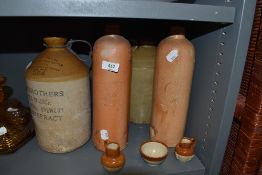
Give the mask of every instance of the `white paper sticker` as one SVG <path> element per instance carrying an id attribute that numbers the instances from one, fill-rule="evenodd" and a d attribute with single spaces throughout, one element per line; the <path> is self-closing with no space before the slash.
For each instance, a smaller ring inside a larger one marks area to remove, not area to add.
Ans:
<path id="1" fill-rule="evenodd" d="M 120 64 L 118 63 L 113 63 L 108 61 L 104 61 L 103 59 L 102 64 L 102 69 L 107 70 L 112 72 L 116 72 L 116 74 L 119 70 Z"/>
<path id="2" fill-rule="evenodd" d="M 102 140 L 108 140 L 109 139 L 109 135 L 107 130 L 100 130 L 100 135 Z"/>
<path id="3" fill-rule="evenodd" d="M 173 50 L 170 52 L 169 53 L 166 57 L 166 58 L 168 62 L 172 62 L 176 59 L 178 55 L 178 51 L 177 50 Z"/>
<path id="4" fill-rule="evenodd" d="M 7 108 L 7 111 L 10 112 L 17 112 L 18 110 L 18 108 L 14 108 L 11 107 Z"/>
<path id="5" fill-rule="evenodd" d="M 0 127 L 0 136 L 1 136 L 7 133 L 7 129 L 4 127 Z"/>

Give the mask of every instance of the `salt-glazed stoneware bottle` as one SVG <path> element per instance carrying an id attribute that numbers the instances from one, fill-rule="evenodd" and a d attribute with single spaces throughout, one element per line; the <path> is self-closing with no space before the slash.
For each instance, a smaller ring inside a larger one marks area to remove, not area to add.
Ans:
<path id="1" fill-rule="evenodd" d="M 196 140 L 193 138 L 189 138 L 186 137 L 182 138 L 180 142 L 176 145 L 175 150 L 175 154 L 176 158 L 182 162 L 186 162 L 191 160 L 194 156 L 195 148 L 196 144 Z"/>
<path id="2" fill-rule="evenodd" d="M 93 59 L 93 141 L 97 149 L 104 151 L 104 141 L 108 139 L 119 144 L 121 150 L 124 149 L 127 143 L 128 135 L 128 128 L 130 97 L 131 71 L 131 47 L 128 41 L 123 37 L 119 35 L 105 35 L 98 39 L 94 44 Z"/>
<path id="3" fill-rule="evenodd" d="M 110 172 L 116 172 L 123 168 L 125 164 L 125 158 L 124 154 L 120 151 L 120 147 L 117 143 L 109 142 L 110 143 L 105 143 L 105 152 L 102 156 L 101 159 L 101 163 L 106 170 Z"/>
<path id="4" fill-rule="evenodd" d="M 45 37 L 44 41 L 46 48 L 43 52 L 38 55 L 26 69 L 26 79 L 29 104 L 33 118 L 36 130 L 36 134 L 37 140 L 41 148 L 49 152 L 56 153 L 62 153 L 72 151 L 86 143 L 90 136 L 90 99 L 88 70 L 85 64 L 71 51 L 69 41 L 67 44 L 65 38 L 57 37 Z"/>
<path id="5" fill-rule="evenodd" d="M 155 63 L 156 50 L 156 46 L 152 45 L 142 45 L 140 46 L 134 46 L 132 50 L 132 75 L 131 96 L 130 119 L 130 121 L 138 124 L 142 124 L 146 123 L 147 124 L 151 122 L 152 100 L 153 86 L 153 82 Z"/>
<path id="6" fill-rule="evenodd" d="M 158 46 L 157 50 L 156 63 L 154 82 L 153 102 L 152 119 L 150 130 L 151 139 L 163 142 L 169 147 L 175 147 L 179 142 L 183 136 L 186 122 L 192 81 L 194 65 L 195 61 L 195 53 L 194 48 L 190 41 L 186 39 L 183 34 L 176 34 L 168 37 L 162 40 Z"/>

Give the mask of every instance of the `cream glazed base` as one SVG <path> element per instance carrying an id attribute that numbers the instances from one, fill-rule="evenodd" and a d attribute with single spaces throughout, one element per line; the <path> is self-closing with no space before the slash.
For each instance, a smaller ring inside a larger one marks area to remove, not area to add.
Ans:
<path id="1" fill-rule="evenodd" d="M 176 153 L 175 154 L 177 159 L 182 162 L 187 162 L 191 160 L 192 160 L 193 156 L 194 158 L 194 154 L 191 156 L 183 156 Z"/>

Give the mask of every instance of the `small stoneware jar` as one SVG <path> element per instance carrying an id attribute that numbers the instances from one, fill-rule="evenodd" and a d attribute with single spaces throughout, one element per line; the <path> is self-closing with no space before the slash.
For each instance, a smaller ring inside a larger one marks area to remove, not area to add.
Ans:
<path id="1" fill-rule="evenodd" d="M 141 156 L 148 165 L 153 166 L 158 165 L 162 163 L 163 163 L 166 158 L 168 154 L 168 146 L 163 143 L 156 141 L 148 141 L 141 144 L 140 148 L 140 152 Z"/>
<path id="2" fill-rule="evenodd" d="M 108 142 L 110 143 L 105 143 L 105 152 L 102 156 L 101 159 L 101 163 L 106 170 L 110 172 L 116 172 L 118 171 L 124 166 L 125 162 L 125 158 L 124 154 L 120 151 L 120 147 L 119 144 L 112 142 Z"/>
<path id="3" fill-rule="evenodd" d="M 194 156 L 195 148 L 196 144 L 196 140 L 193 138 L 189 138 L 186 137 L 182 138 L 180 142 L 176 145 L 175 150 L 175 152 L 176 158 L 182 162 L 186 162 L 191 160 Z"/>

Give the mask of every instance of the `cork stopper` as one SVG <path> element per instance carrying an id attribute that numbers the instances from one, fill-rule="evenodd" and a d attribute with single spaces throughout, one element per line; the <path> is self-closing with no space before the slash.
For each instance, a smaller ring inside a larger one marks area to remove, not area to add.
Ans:
<path id="1" fill-rule="evenodd" d="M 67 40 L 66 38 L 60 37 L 46 37 L 44 38 L 43 39 L 44 43 L 48 46 L 46 47 L 61 47 L 65 46 L 65 44 Z"/>

